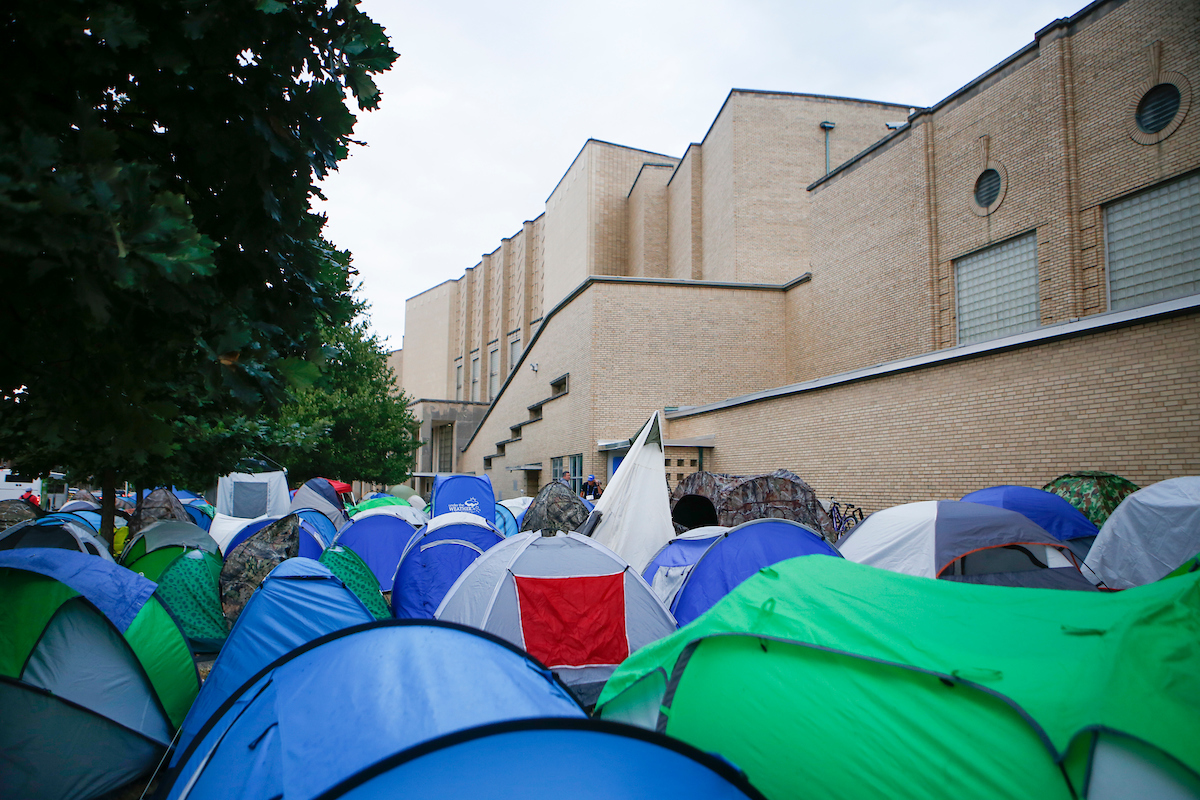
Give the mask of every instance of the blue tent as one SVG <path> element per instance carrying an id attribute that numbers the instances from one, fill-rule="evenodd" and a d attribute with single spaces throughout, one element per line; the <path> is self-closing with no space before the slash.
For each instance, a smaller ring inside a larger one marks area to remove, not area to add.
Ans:
<path id="1" fill-rule="evenodd" d="M 387 620 L 339 631 L 295 649 L 265 668 L 227 699 L 195 738 L 184 745 L 166 797 L 176 800 L 186 792 L 190 800 L 236 797 L 255 800 L 280 797 L 313 798 L 392 754 L 475 726 L 530 717 L 586 717 L 564 686 L 528 655 L 500 639 L 469 628 L 431 621 Z M 525 758 L 535 769 L 541 761 L 561 759 L 526 752 Z"/>
<path id="2" fill-rule="evenodd" d="M 360 599 L 322 564 L 307 558 L 292 558 L 281 563 L 267 575 L 236 621 L 209 675 L 183 723 L 172 764 L 212 714 L 249 679 L 274 660 L 295 648 L 333 632 L 374 620 Z"/>
<path id="3" fill-rule="evenodd" d="M 306 558 L 319 559 L 321 552 L 332 543 L 322 532 L 320 527 L 314 525 L 304 513 L 296 512 L 300 519 L 299 556 Z M 246 524 L 231 540 L 225 550 L 226 559 L 232 554 L 235 549 L 254 534 L 284 517 L 262 517 Z M 315 517 L 326 518 L 319 512 L 314 512 Z"/>
<path id="4" fill-rule="evenodd" d="M 186 504 L 182 507 L 196 525 L 200 527 L 207 532 L 211 526 L 212 518 L 206 514 L 199 508 L 190 504 Z"/>
<path id="5" fill-rule="evenodd" d="M 495 497 L 490 479 L 486 476 L 443 474 L 438 474 L 435 479 L 430 510 L 431 517 L 450 512 L 464 512 L 478 515 L 490 521 L 494 519 Z"/>
<path id="6" fill-rule="evenodd" d="M 393 615 L 400 618 L 433 619 L 437 607 L 458 578 L 482 553 L 505 538 L 485 520 L 470 514 L 451 512 L 435 518 L 419 530 L 408 545 L 395 573 L 392 598 Z"/>
<path id="7" fill-rule="evenodd" d="M 729 528 L 718 526 L 704 526 L 690 531 L 671 540 L 658 551 L 643 572 L 643 578 L 668 607 L 672 604 L 676 595 L 691 571 L 704 554 Z"/>
<path id="8" fill-rule="evenodd" d="M 1019 513 L 1035 523 L 1059 541 L 1086 540 L 1083 544 L 1088 547 L 1099 532 L 1096 526 L 1080 511 L 1059 495 L 1039 489 L 1022 486 L 1005 485 L 979 490 L 963 497 L 962 501 L 1003 508 Z"/>
<path id="9" fill-rule="evenodd" d="M 290 512 L 298 515 L 314 530 L 319 534 L 324 547 L 331 545 L 339 530 L 324 512 L 312 508 L 302 508 Z"/>
<path id="10" fill-rule="evenodd" d="M 400 518 L 388 515 L 376 515 L 353 520 L 341 529 L 334 542 L 347 547 L 360 557 L 371 569 L 377 578 L 382 592 L 392 592 L 395 573 L 406 546 L 415 533 L 414 527 Z"/>
<path id="11" fill-rule="evenodd" d="M 496 502 L 495 507 L 495 524 L 498 531 L 506 538 L 520 532 L 520 525 L 513 513 L 506 507 Z"/>
<path id="12" fill-rule="evenodd" d="M 591 720 L 541 718 L 493 724 L 452 734 L 394 755 L 344 781 L 323 797 L 368 800 L 402 797 L 494 798 L 569 797 L 573 800 L 603 800 L 652 797 L 661 800 L 763 798 L 739 771 L 723 760 L 670 737 L 614 723 Z M 553 758 L 530 758 L 533 753 L 553 754 Z"/>
<path id="13" fill-rule="evenodd" d="M 806 526 L 790 520 L 769 518 L 749 521 L 731 529 L 710 547 L 695 565 L 676 595 L 671 611 L 681 627 L 700 616 L 739 584 L 762 568 L 797 556 L 821 554 L 840 558 L 841 554 L 817 533 Z"/>

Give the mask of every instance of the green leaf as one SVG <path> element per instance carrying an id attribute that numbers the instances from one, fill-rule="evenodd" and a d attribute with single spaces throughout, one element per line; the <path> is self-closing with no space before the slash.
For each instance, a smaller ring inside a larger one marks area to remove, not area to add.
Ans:
<path id="1" fill-rule="evenodd" d="M 321 370 L 316 364 L 300 358 L 284 358 L 277 363 L 278 369 L 290 386 L 300 389 L 307 389 L 313 386 L 321 376 Z"/>

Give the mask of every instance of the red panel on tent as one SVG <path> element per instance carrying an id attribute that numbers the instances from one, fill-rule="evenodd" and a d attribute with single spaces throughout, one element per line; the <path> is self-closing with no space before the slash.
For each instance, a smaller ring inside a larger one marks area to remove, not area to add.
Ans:
<path id="1" fill-rule="evenodd" d="M 549 667 L 620 664 L 630 654 L 625 623 L 624 574 L 602 576 L 551 578 L 515 576 L 525 650 Z"/>
<path id="2" fill-rule="evenodd" d="M 338 494 L 352 493 L 352 485 L 332 479 L 324 478 Z"/>

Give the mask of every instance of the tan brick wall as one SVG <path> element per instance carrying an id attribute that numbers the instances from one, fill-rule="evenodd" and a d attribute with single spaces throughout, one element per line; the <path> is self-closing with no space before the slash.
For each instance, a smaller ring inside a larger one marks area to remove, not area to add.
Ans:
<path id="1" fill-rule="evenodd" d="M 869 165 L 830 182 L 811 193 L 811 282 L 795 287 L 789 294 L 788 332 L 797 338 L 789 349 L 789 381 L 796 382 L 921 353 L 931 349 L 928 242 L 924 215 L 912 212 L 912 203 L 923 204 L 925 168 L 919 129 L 876 157 Z"/>
<path id="2" fill-rule="evenodd" d="M 393 389 L 394 393 L 398 393 L 402 391 L 403 383 L 403 348 L 388 352 L 386 363 L 387 367 L 392 371 L 394 379 L 394 385 Z"/>
<path id="3" fill-rule="evenodd" d="M 735 234 L 736 226 L 734 161 L 734 136 L 735 114 L 728 103 L 712 125 L 702 143 L 703 157 L 700 162 L 701 188 L 702 278 L 713 281 L 736 281 L 737 275 Z"/>
<path id="4" fill-rule="evenodd" d="M 683 159 L 674 172 L 667 185 L 668 205 L 668 268 L 667 277 L 678 279 L 699 279 L 703 273 L 702 254 L 702 190 L 703 182 L 701 172 L 702 152 L 700 144 L 691 144 L 687 150 Z"/>
<path id="5" fill-rule="evenodd" d="M 915 500 L 956 499 L 975 489 L 1006 483 L 1039 487 L 1063 472 L 1089 468 L 1113 472 L 1144 486 L 1171 477 L 1200 474 L 1200 313 L 1095 334 L 670 421 L 668 438 L 716 435 L 710 470 L 745 474 L 788 467 L 809 482 L 823 499 L 832 496 L 875 510 Z"/>
<path id="6" fill-rule="evenodd" d="M 543 462 L 543 481 L 548 479 L 551 457 L 583 453 L 584 473 L 607 474 L 606 456 L 597 451 L 597 441 L 622 439 L 633 436 L 653 411 L 668 405 L 695 405 L 720 400 L 742 391 L 767 388 L 782 383 L 785 341 L 773 331 L 782 313 L 784 297 L 780 291 L 680 285 L 650 285 L 631 283 L 594 283 L 551 320 L 498 400 L 462 461 L 466 470 L 483 471 L 483 457 L 497 453 L 496 443 L 510 438 L 510 427 L 529 418 L 528 406 L 549 397 L 549 381 L 570 372 L 569 395 L 545 404 L 542 420 L 522 428 L 521 440 L 504 445 L 504 456 L 492 459 L 492 472 L 529 462 Z M 653 343 L 631 352 L 630 341 Z"/>
<path id="7" fill-rule="evenodd" d="M 886 136 L 886 122 L 905 120 L 909 108 L 866 101 L 780 93 L 734 92 L 723 114 L 733 117 L 733 206 L 717 212 L 734 223 L 734 280 L 741 282 L 784 283 L 808 270 L 809 194 L 805 187 L 825 174 L 825 134 L 819 124 L 825 120 L 837 125 L 830 133 L 830 166 L 835 167 Z"/>
<path id="8" fill-rule="evenodd" d="M 667 277 L 667 245 L 668 211 L 667 184 L 675 170 L 674 166 L 646 164 L 642 166 L 628 199 L 629 260 L 628 275 L 635 277 Z"/>
<path id="9" fill-rule="evenodd" d="M 448 384 L 452 395 L 453 387 L 452 361 L 455 354 L 451 349 L 457 314 L 452 313 L 457 302 L 457 281 L 448 281 L 407 300 L 405 305 L 406 329 L 404 344 L 406 348 L 408 371 L 397 370 L 401 377 L 401 388 L 413 398 L 444 398 Z"/>
<path id="10" fill-rule="evenodd" d="M 590 230 L 591 155 L 593 149 L 590 141 L 576 158 L 547 201 L 544 217 L 544 263 L 549 267 L 542 272 L 543 297 L 544 307 L 547 311 L 585 279 L 591 269 Z"/>

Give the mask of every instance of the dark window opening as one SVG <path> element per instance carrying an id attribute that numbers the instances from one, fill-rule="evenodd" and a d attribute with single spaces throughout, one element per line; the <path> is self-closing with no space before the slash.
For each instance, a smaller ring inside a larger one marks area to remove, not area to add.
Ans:
<path id="1" fill-rule="evenodd" d="M 994 203 L 999 195 L 1001 184 L 1001 177 L 998 171 L 994 169 L 987 169 L 978 178 L 975 187 L 974 194 L 976 202 L 981 208 L 988 208 Z"/>
<path id="2" fill-rule="evenodd" d="M 1181 104 L 1181 93 L 1175 85 L 1168 83 L 1162 83 L 1153 87 L 1143 96 L 1136 110 L 1136 123 L 1144 133 L 1158 133 L 1167 127 L 1173 120 Z"/>

